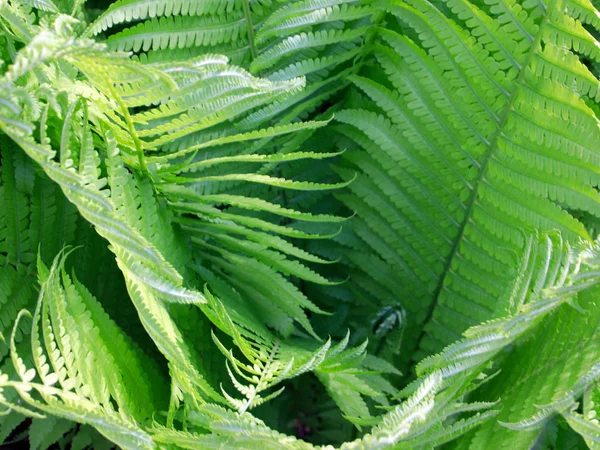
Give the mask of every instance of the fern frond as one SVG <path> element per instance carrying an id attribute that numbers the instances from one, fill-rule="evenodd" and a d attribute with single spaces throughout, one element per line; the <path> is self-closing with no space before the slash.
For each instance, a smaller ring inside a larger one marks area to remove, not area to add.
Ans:
<path id="1" fill-rule="evenodd" d="M 124 272 L 133 301 L 141 315 L 142 323 L 147 326 L 160 348 L 173 361 L 182 365 L 182 371 L 191 371 L 196 382 L 195 388 L 202 388 L 219 398 L 204 381 L 191 362 L 185 350 L 180 349 L 177 329 L 170 318 L 162 301 L 191 302 L 203 301 L 202 295 L 181 287 L 181 277 L 173 266 L 167 262 L 156 246 L 149 243 L 147 239 L 154 239 L 157 245 L 162 244 L 169 254 L 175 253 L 176 249 L 169 240 L 160 242 L 156 238 L 164 237 L 159 228 L 167 225 L 163 218 L 159 218 L 157 208 L 152 206 L 153 199 L 147 194 L 138 198 L 142 205 L 147 204 L 156 212 L 154 216 L 140 217 L 140 223 L 148 224 L 139 228 L 131 226 L 131 219 L 139 216 L 128 208 L 135 206 L 137 212 L 138 203 L 124 203 L 119 199 L 118 188 L 113 198 L 103 189 L 104 183 L 97 178 L 99 174 L 96 167 L 97 155 L 90 151 L 88 160 L 84 162 L 80 173 L 52 161 L 53 150 L 7 130 L 6 131 L 33 159 L 38 161 L 47 172 L 64 190 L 68 198 L 78 207 L 82 215 L 96 226 L 97 231 L 111 242 L 118 257 L 118 265 Z M 133 190 L 135 185 L 131 176 L 124 170 L 116 152 L 116 144 L 108 132 L 109 161 L 113 164 L 111 176 L 113 186 L 128 186 Z M 147 230 L 147 238 L 140 234 L 140 230 Z"/>
<path id="2" fill-rule="evenodd" d="M 569 426 L 584 438 L 586 443 L 590 449 L 596 450 L 600 444 L 600 427 L 597 422 L 597 420 L 588 420 L 576 412 L 572 411 L 564 414 L 565 417 Z"/>
<path id="3" fill-rule="evenodd" d="M 208 164 L 199 177 L 187 179 L 183 175 L 189 165 L 158 171 L 154 165 L 148 166 L 145 153 L 147 133 L 146 122 L 171 120 L 175 127 L 182 127 L 176 116 L 186 111 L 192 103 L 184 96 L 196 92 L 201 98 L 213 91 L 206 88 L 211 79 L 232 81 L 238 76 L 240 83 L 263 95 L 252 102 L 267 103 L 282 91 L 296 88 L 298 81 L 272 82 L 254 77 L 242 70 L 225 66 L 223 58 L 207 57 L 185 64 L 164 64 L 151 68 L 117 57 L 90 53 L 68 57 L 68 61 L 84 73 L 97 91 L 94 103 L 72 102 L 62 122 L 62 135 L 57 162 L 54 150 L 45 142 L 39 143 L 20 133 L 9 123 L 2 123 L 3 130 L 60 185 L 69 199 L 110 243 L 143 325 L 170 362 L 175 387 L 190 395 L 194 403 L 202 402 L 202 395 L 225 401 L 202 376 L 201 363 L 183 343 L 183 337 L 165 303 L 201 304 L 207 300 L 201 293 L 182 284 L 186 263 L 185 252 L 171 227 L 170 217 L 159 209 L 156 193 L 167 200 L 172 215 L 179 216 L 189 212 L 184 204 L 196 190 L 195 184 L 227 185 L 251 182 L 282 188 L 307 190 L 340 188 L 344 184 L 305 182 L 267 175 L 276 167 L 274 163 L 327 157 L 321 153 L 259 154 L 232 158 L 225 155 L 212 160 L 229 164 Z M 205 250 L 198 259 L 200 264 L 210 267 L 211 285 L 224 278 L 265 312 L 275 307 L 274 311 L 256 320 L 252 327 L 264 322 L 288 336 L 293 330 L 295 321 L 312 335 L 317 337 L 303 309 L 324 313 L 301 292 L 289 276 L 324 284 L 332 282 L 293 258 L 320 261 L 281 238 L 275 250 L 252 240 L 264 241 L 266 232 L 280 231 L 298 237 L 316 237 L 253 215 L 253 211 L 308 221 L 341 221 L 334 216 L 305 214 L 266 200 L 233 195 L 221 197 L 217 195 L 200 200 L 209 204 L 225 201 L 242 206 L 233 216 L 241 231 L 234 238 L 213 230 L 210 219 L 205 230 L 201 224 L 207 219 L 194 207 L 197 219 L 186 224 L 191 243 Z M 273 138 L 287 139 L 284 133 L 325 125 L 321 122 L 307 125 L 289 126 L 241 135 L 221 133 L 223 146 L 256 139 L 253 150 L 258 151 Z M 55 352 L 71 355 L 58 369 L 65 383 L 87 369 L 75 362 L 82 358 L 83 344 L 71 345 L 66 336 L 58 336 Z M 224 124 L 245 112 L 246 107 L 212 115 L 213 124 L 199 126 L 195 131 Z M 184 133 L 177 131 L 147 146 L 160 148 L 190 133 L 184 124 Z M 99 153 L 91 147 L 87 122 L 92 119 L 97 140 L 105 150 Z M 215 101 L 225 107 L 236 104 L 237 97 L 225 89 Z M 127 107 L 142 104 L 155 111 L 133 118 Z M 244 173 L 239 164 L 255 165 L 262 162 L 264 173 Z M 211 206 L 219 221 L 231 224 L 230 215 Z M 123 161 L 139 168 L 148 178 L 130 173 Z M 132 89 L 141 92 L 150 89 L 154 91 L 130 101 Z M 106 389 L 98 385 L 95 400 L 106 398 Z M 152 106 L 156 99 L 163 103 L 170 107 Z M 243 268 L 255 268 L 252 278 Z M 220 169 L 231 167 L 235 173 L 225 173 Z M 83 119 L 82 131 L 74 124 Z M 217 290 L 219 294 L 232 295 L 230 291 Z M 193 236 L 202 230 L 202 240 Z M 187 115 L 187 126 L 195 126 Z M 179 83 L 178 90 L 172 91 L 174 83 Z M 185 189 L 172 189 L 183 184 Z M 202 159 L 196 160 L 202 168 Z"/>
<path id="4" fill-rule="evenodd" d="M 337 111 L 335 119 L 347 125 L 338 129 L 357 143 L 360 150 L 348 151 L 342 156 L 346 166 L 361 171 L 350 188 L 351 194 L 338 197 L 363 220 L 355 232 L 377 258 L 397 268 L 405 295 L 418 300 L 405 300 L 410 341 L 420 341 L 420 349 L 414 359 L 440 350 L 471 325 L 502 314 L 507 305 L 500 299 L 525 245 L 522 230 L 560 231 L 567 242 L 591 239 L 586 228 L 572 213 L 581 210 L 593 216 L 599 215 L 595 143 L 599 137 L 599 120 L 585 98 L 597 96 L 598 81 L 585 66 L 584 56 L 594 58 L 595 38 L 557 2 L 522 6 L 509 2 L 495 2 L 493 9 L 464 1 L 448 1 L 441 5 L 415 0 L 407 3 L 388 1 L 384 7 L 411 33 L 401 34 L 386 28 L 378 31 L 384 45 L 376 45 L 374 52 L 380 67 L 378 78 L 356 77 L 350 78 L 364 96 L 364 109 Z M 366 269 L 360 269 L 377 284 L 381 284 Z M 339 173 L 347 178 L 348 170 L 340 167 Z"/>
<path id="5" fill-rule="evenodd" d="M 41 287 L 32 330 L 31 349 L 34 356 L 35 368 L 27 368 L 17 352 L 14 329 L 11 341 L 11 358 L 21 381 L 9 381 L 3 375 L 2 390 L 14 389 L 29 406 L 39 411 L 94 426 L 103 434 L 125 448 L 154 448 L 151 439 L 137 426 L 133 417 L 144 410 L 144 404 L 154 398 L 150 390 L 138 398 L 132 398 L 131 381 L 139 388 L 151 389 L 141 370 L 139 356 L 124 338 L 124 334 L 105 314 L 94 298 L 76 280 L 74 285 L 63 269 L 64 255 L 58 255 L 49 271 L 41 262 L 39 268 Z M 82 345 L 87 340 L 93 340 L 92 353 L 81 355 Z M 38 335 L 40 326 L 43 330 L 46 353 Z M 102 332 L 92 325 L 93 321 L 106 327 Z M 2 397 L 2 403 L 12 408 L 19 409 Z M 155 405 L 143 413 L 146 418 L 154 411 Z M 118 411 L 114 409 L 108 398 L 115 400 Z M 129 394 L 122 389 L 129 384 Z M 41 382 L 33 381 L 37 375 Z M 34 392 L 39 394 L 40 398 L 33 396 Z M 102 336 L 103 332 L 112 334 Z"/>
<path id="6" fill-rule="evenodd" d="M 523 433 L 508 435 L 497 433 L 498 425 L 489 417 L 511 414 L 510 410 L 521 413 L 524 404 L 517 405 L 501 390 L 491 391 L 509 405 L 508 411 L 492 410 L 453 422 L 443 423 L 447 418 L 462 411 L 466 412 L 493 407 L 496 403 L 464 405 L 460 400 L 465 394 L 477 388 L 477 378 L 485 373 L 486 367 L 502 350 L 518 339 L 522 339 L 532 330 L 546 338 L 546 333 L 553 333 L 560 342 L 560 328 L 543 322 L 550 320 L 561 320 L 567 314 L 585 322 L 585 316 L 568 305 L 577 294 L 594 296 L 594 288 L 589 288 L 598 282 L 598 268 L 596 260 L 597 244 L 564 254 L 557 246 L 549 257 L 530 252 L 530 259 L 524 261 L 526 274 L 532 267 L 534 275 L 525 280 L 524 289 L 530 293 L 526 302 L 514 314 L 468 330 L 464 339 L 449 346 L 441 353 L 422 362 L 417 369 L 421 377 L 400 394 L 411 396 L 384 417 L 371 434 L 351 443 L 349 448 L 374 448 L 392 445 L 402 448 L 412 448 L 416 443 L 431 442 L 442 443 L 466 433 L 459 441 L 457 447 L 487 445 L 494 438 L 494 444 L 503 448 L 526 448 L 525 442 L 535 441 L 535 436 Z M 597 369 L 592 365 L 598 350 L 591 343 L 581 353 L 565 352 L 563 347 L 556 352 L 570 363 L 557 365 L 555 371 L 562 372 L 564 377 L 527 380 L 530 385 L 524 391 L 546 399 L 559 399 L 553 408 L 564 404 L 567 409 L 573 400 L 597 375 Z M 521 392 L 514 379 L 493 378 L 486 383 L 502 385 L 509 391 Z M 521 347 L 537 353 L 540 349 L 540 342 L 530 338 Z M 578 327 L 585 334 L 594 334 L 596 328 Z M 571 386 L 565 381 L 574 376 L 580 379 Z M 540 285 L 544 288 L 531 294 L 533 285 Z M 552 353 L 542 352 L 549 362 L 553 360 Z M 474 434 L 466 432 L 478 425 Z M 557 263 L 562 270 L 554 270 Z M 565 366 L 573 369 L 564 372 Z M 580 336 L 572 336 L 575 342 Z M 534 388 L 535 383 L 544 386 Z M 541 249 L 547 244 L 542 241 Z"/>
<path id="7" fill-rule="evenodd" d="M 176 17 L 166 17 L 159 20 L 154 19 L 112 36 L 107 41 L 108 47 L 116 51 L 138 51 L 161 50 L 197 46 L 210 47 L 231 42 L 240 38 L 247 29 L 241 17 L 236 23 L 217 18 L 207 17 L 174 16 Z"/>
<path id="8" fill-rule="evenodd" d="M 326 214 L 312 215 L 303 213 L 257 196 L 235 195 L 233 188 L 255 184 L 289 190 L 315 191 L 342 188 L 346 183 L 320 183 L 308 181 L 290 180 L 268 174 L 277 168 L 276 163 L 286 163 L 308 158 L 315 160 L 336 156 L 321 153 L 293 152 L 265 154 L 255 153 L 269 145 L 288 140 L 287 133 L 324 126 L 327 121 L 277 127 L 238 134 L 233 129 L 224 127 L 255 104 L 267 104 L 284 91 L 293 92 L 299 85 L 297 80 L 274 82 L 257 78 L 238 68 L 223 67 L 220 58 L 207 57 L 196 62 L 182 65 L 167 64 L 159 66 L 163 73 L 176 73 L 189 68 L 186 77 L 178 78 L 181 88 L 165 98 L 163 103 L 137 116 L 129 117 L 125 110 L 121 115 L 124 120 L 111 123 L 116 136 L 125 136 L 128 129 L 135 128 L 135 138 L 123 143 L 130 148 L 131 156 L 137 155 L 140 168 L 148 167 L 154 189 L 165 199 L 176 218 L 192 212 L 196 217 L 195 222 L 188 217 L 181 221 L 193 244 L 205 250 L 198 259 L 202 265 L 213 266 L 230 273 L 229 278 L 237 287 L 241 280 L 245 280 L 243 291 L 264 309 L 270 302 L 280 308 L 288 324 L 272 325 L 289 333 L 291 320 L 296 320 L 308 331 L 315 335 L 301 308 L 322 312 L 300 292 L 287 276 L 324 284 L 332 283 L 302 263 L 287 257 L 300 255 L 307 261 L 307 253 L 295 250 L 293 244 L 287 243 L 285 252 L 269 250 L 263 245 L 249 242 L 253 240 L 265 240 L 260 230 L 298 237 L 317 237 L 294 231 L 273 221 L 272 215 L 310 222 L 337 222 L 342 220 Z M 199 299 L 173 286 L 158 282 L 143 267 L 129 266 L 129 273 L 156 291 L 177 296 L 181 302 L 192 302 Z M 181 151 L 146 158 L 145 148 L 167 150 L 167 145 L 177 145 L 192 136 L 198 136 L 200 143 L 185 146 Z M 242 231 L 233 237 L 211 231 L 211 222 L 227 224 L 233 221 Z M 242 155 L 229 156 L 231 147 L 249 140 L 256 141 Z M 109 173 L 115 181 L 114 188 L 116 194 L 132 189 L 116 174 Z M 251 280 L 242 268 L 240 261 L 253 266 L 257 272 Z M 223 203 L 237 207 L 235 214 L 214 207 Z M 233 81 L 246 90 L 246 95 L 237 95 Z M 192 101 L 195 95 L 206 103 L 194 107 Z M 255 167 L 257 163 L 263 163 L 256 174 L 248 172 L 248 168 Z M 101 90 L 108 93 L 111 87 L 100 86 Z M 122 210 L 135 210 L 133 203 Z M 189 155 L 188 159 L 178 164 L 178 159 Z M 128 226 L 136 228 L 137 219 Z M 279 290 L 285 294 L 272 295 Z M 216 156 L 206 158 L 205 153 Z M 209 99 L 215 94 L 214 103 Z M 140 248 L 135 255 L 138 260 Z M 217 153 L 221 147 L 224 153 Z"/>
<path id="9" fill-rule="evenodd" d="M 0 344 L 1 439 L 6 439 L 25 416 L 34 418 L 26 427 L 33 447 L 117 445 L 124 448 L 435 448 L 519 448 L 596 446 L 599 364 L 597 299 L 600 243 L 591 240 L 600 228 L 599 186 L 600 90 L 599 12 L 590 0 L 513 1 L 401 0 L 222 0 L 119 0 L 102 11 L 77 0 L 0 1 L 0 330 L 13 329 L 9 345 Z"/>
<path id="10" fill-rule="evenodd" d="M 290 53 L 295 51 L 330 45 L 342 42 L 352 42 L 357 39 L 361 38 L 365 30 L 357 29 L 358 30 L 341 31 L 333 30 L 327 32 L 305 33 L 295 36 L 290 37 L 264 53 L 254 60 L 251 67 L 252 71 L 259 71 L 271 67 L 277 63 L 279 59 Z"/>
<path id="11" fill-rule="evenodd" d="M 206 13 L 216 13 L 230 11 L 235 2 L 227 2 L 215 1 L 199 3 L 191 0 L 177 0 L 173 1 L 165 0 L 121 0 L 110 5 L 88 29 L 85 34 L 96 35 L 116 25 L 126 22 L 137 21 L 149 18 L 162 17 L 185 16 L 199 16 Z"/>
<path id="12" fill-rule="evenodd" d="M 291 116 L 294 107 L 312 112 L 311 103 L 321 104 L 343 86 L 335 86 L 337 76 L 346 69 L 356 73 L 363 52 L 359 43 L 366 35 L 374 9 L 372 5 L 347 0 L 286 2 L 280 5 L 266 2 L 229 1 L 196 3 L 183 0 L 172 3 L 159 0 L 126 0 L 115 3 L 87 28 L 85 36 L 108 32 L 106 42 L 115 49 L 134 50 L 144 62 L 186 61 L 189 57 L 209 53 L 227 54 L 235 63 L 251 68 L 267 78 L 276 81 L 291 80 L 299 76 L 308 76 L 310 85 L 315 81 L 315 88 L 281 106 L 279 123 L 284 125 L 292 121 L 282 116 L 285 109 Z M 111 30 L 124 25 L 125 29 L 115 33 Z M 262 70 L 274 66 L 271 72 Z"/>

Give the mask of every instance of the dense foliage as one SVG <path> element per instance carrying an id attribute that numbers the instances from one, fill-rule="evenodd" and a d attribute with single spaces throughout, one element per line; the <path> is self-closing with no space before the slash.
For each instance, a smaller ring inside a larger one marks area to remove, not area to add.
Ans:
<path id="1" fill-rule="evenodd" d="M 111 4 L 81 0 L 0 0 L 0 405 L 0 442 L 33 448 L 214 449 L 431 449 L 541 449 L 600 448 L 600 240 L 596 240 L 600 223 L 600 13 L 590 0 L 119 0 Z"/>

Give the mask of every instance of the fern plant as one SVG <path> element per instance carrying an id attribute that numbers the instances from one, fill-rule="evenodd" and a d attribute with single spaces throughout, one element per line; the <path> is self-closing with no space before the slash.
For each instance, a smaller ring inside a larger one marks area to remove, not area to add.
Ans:
<path id="1" fill-rule="evenodd" d="M 560 231 L 566 240 L 590 239 L 589 232 L 575 214 L 598 215 L 596 144 L 599 135 L 594 103 L 597 99 L 597 81 L 584 62 L 595 59 L 595 38 L 583 25 L 598 25 L 585 11 L 593 5 L 552 3 L 485 7 L 465 2 L 450 2 L 446 14 L 428 2 L 389 2 L 386 7 L 405 32 L 380 29 L 381 42 L 373 51 L 382 79 L 360 76 L 351 78 L 362 96 L 356 108 L 338 112 L 339 132 L 354 142 L 341 141 L 340 146 L 352 145 L 357 150 L 345 152 L 342 173 L 351 178 L 358 166 L 363 173 L 339 199 L 360 216 L 353 228 L 377 263 L 358 269 L 370 271 L 362 289 L 369 292 L 374 281 L 396 297 L 404 295 L 402 306 L 407 312 L 407 340 L 417 347 L 413 360 L 438 351 L 458 337 L 467 327 L 505 312 L 510 305 L 502 301 L 527 237 L 522 230 Z M 401 277 L 401 282 L 387 284 L 392 276 Z"/>
<path id="2" fill-rule="evenodd" d="M 590 1 L 348 0 L 249 1 L 245 0 L 119 0 L 107 6 L 75 0 L 0 0 L 0 405 L 0 442 L 36 448 L 194 449 L 199 448 L 379 449 L 390 448 L 596 448 L 600 443 L 597 417 L 600 373 L 598 286 L 600 280 L 598 118 L 599 12 Z"/>

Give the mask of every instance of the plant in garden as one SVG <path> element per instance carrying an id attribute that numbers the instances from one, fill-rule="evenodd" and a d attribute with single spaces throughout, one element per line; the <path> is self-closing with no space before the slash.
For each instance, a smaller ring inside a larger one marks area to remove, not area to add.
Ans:
<path id="1" fill-rule="evenodd" d="M 38 448 L 270 448 L 275 449 L 492 448 L 600 448 L 600 426 L 596 418 L 600 401 L 600 241 L 596 240 L 600 213 L 599 10 L 588 0 L 380 0 L 120 0 L 108 5 L 90 0 L 0 0 L 0 405 L 0 441 Z"/>

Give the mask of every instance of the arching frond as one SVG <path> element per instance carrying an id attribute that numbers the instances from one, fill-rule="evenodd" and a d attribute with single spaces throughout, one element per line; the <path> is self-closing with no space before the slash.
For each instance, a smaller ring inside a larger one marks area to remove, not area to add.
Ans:
<path id="1" fill-rule="evenodd" d="M 588 99 L 597 97 L 598 81 L 586 66 L 584 57 L 594 58 L 595 39 L 560 1 L 521 5 L 499 2 L 492 8 L 464 1 L 445 2 L 446 9 L 436 3 L 416 1 L 384 3 L 392 18 L 408 31 L 403 34 L 387 29 L 379 30 L 382 42 L 373 50 L 378 63 L 378 77 L 351 77 L 364 99 L 364 108 L 336 112 L 336 120 L 344 124 L 338 131 L 354 141 L 355 149 L 341 156 L 351 171 L 341 167 L 338 172 L 348 178 L 361 171 L 356 180 L 339 198 L 358 216 L 353 232 L 378 262 L 389 267 L 396 280 L 391 287 L 388 279 L 363 267 L 369 282 L 404 298 L 402 305 L 407 310 L 409 342 L 420 343 L 415 359 L 440 350 L 469 327 L 510 310 L 502 296 L 525 245 L 523 230 L 561 231 L 563 238 L 572 243 L 591 237 L 576 215 L 580 212 L 598 217 L 598 155 L 595 144 L 600 139 L 598 118 Z M 368 292 L 372 288 L 364 283 L 361 288 Z"/>
<path id="2" fill-rule="evenodd" d="M 41 412 L 92 425 L 105 436 L 124 448 L 154 448 L 151 438 L 137 426 L 135 418 L 148 417 L 156 406 L 150 403 L 155 395 L 146 377 L 148 373 L 140 362 L 141 353 L 127 342 L 125 335 L 106 315 L 97 302 L 77 280 L 73 280 L 63 271 L 64 257 L 60 255 L 49 270 L 40 262 L 39 268 L 41 289 L 33 321 L 31 349 L 35 366 L 29 369 L 18 355 L 14 340 L 14 331 L 11 346 L 11 357 L 21 381 L 10 381 L 4 373 L 0 385 L 2 403 L 12 408 L 17 407 L 4 397 L 4 391 L 14 389 L 29 406 Z M 141 394 L 133 403 L 127 396 Z M 127 409 L 134 405 L 139 408 L 136 412 Z M 90 347 L 85 341 L 94 341 Z M 116 410 L 111 401 L 116 402 Z"/>
<path id="3" fill-rule="evenodd" d="M 349 0 L 118 0 L 109 5 L 79 0 L 0 0 L 0 339 L 0 443 L 14 445 L 27 438 L 32 448 L 227 448 L 262 449 L 581 448 L 598 446 L 599 365 L 598 306 L 600 205 L 599 186 L 599 12 L 591 1 Z"/>

